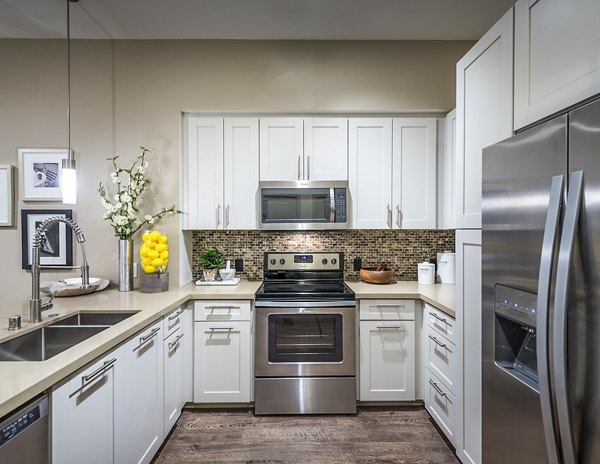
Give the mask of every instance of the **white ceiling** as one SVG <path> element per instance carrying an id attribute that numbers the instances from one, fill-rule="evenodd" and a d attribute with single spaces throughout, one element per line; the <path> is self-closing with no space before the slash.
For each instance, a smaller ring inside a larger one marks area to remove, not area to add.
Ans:
<path id="1" fill-rule="evenodd" d="M 366 40 L 478 40 L 516 0 L 81 0 L 71 4 L 71 32 L 73 38 L 116 39 L 245 39 Z M 0 0 L 0 38 L 64 38 L 66 34 L 66 0 Z"/>

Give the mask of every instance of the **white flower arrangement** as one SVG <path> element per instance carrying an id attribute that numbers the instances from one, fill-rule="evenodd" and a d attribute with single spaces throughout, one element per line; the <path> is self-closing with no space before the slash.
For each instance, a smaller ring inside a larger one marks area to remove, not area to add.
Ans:
<path id="1" fill-rule="evenodd" d="M 117 193 L 111 198 L 102 182 L 99 183 L 99 191 L 102 203 L 106 210 L 102 219 L 109 220 L 115 231 L 115 235 L 121 239 L 131 239 L 140 228 L 147 224 L 154 224 L 167 214 L 181 214 L 182 212 L 173 206 L 169 208 L 163 208 L 157 213 L 152 215 L 146 214 L 142 220 L 138 219 L 139 207 L 145 188 L 151 181 L 145 177 L 145 171 L 148 166 L 148 162 L 145 157 L 149 150 L 143 147 L 139 147 L 143 150 L 141 154 L 132 165 L 130 169 L 119 168 L 116 163 L 118 156 L 106 159 L 112 162 L 115 171 L 110 174 L 112 182 L 116 185 Z"/>

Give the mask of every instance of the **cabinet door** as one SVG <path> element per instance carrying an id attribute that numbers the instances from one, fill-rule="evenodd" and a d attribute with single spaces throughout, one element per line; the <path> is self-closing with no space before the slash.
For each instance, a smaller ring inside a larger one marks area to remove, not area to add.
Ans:
<path id="1" fill-rule="evenodd" d="M 162 320 L 139 333 L 123 345 L 123 375 L 120 375 L 117 381 L 115 435 L 115 464 L 148 463 L 158 450 L 164 438 L 163 389 L 163 359 Z"/>
<path id="2" fill-rule="evenodd" d="M 357 229 L 385 229 L 392 228 L 392 208 L 391 204 L 392 196 L 392 119 L 361 118 L 349 120 L 349 165 L 348 169 L 352 211 L 352 228 Z"/>
<path id="3" fill-rule="evenodd" d="M 515 7 L 515 130 L 523 127 L 594 95 L 600 93 L 600 63 L 598 57 L 598 50 L 600 46 L 600 29 L 597 24 L 600 13 L 600 2 L 596 0 L 519 0 Z"/>
<path id="4" fill-rule="evenodd" d="M 305 118 L 304 123 L 304 179 L 309 180 L 344 181 L 348 180 L 348 120 L 344 118 Z"/>
<path id="5" fill-rule="evenodd" d="M 394 215 L 394 228 L 415 229 L 432 229 L 436 227 L 436 216 L 437 176 L 436 172 L 437 152 L 437 127 L 435 118 L 393 118 L 393 129 L 392 188 Z"/>
<path id="6" fill-rule="evenodd" d="M 222 228 L 223 218 L 223 118 L 191 117 L 187 119 L 185 138 L 186 146 L 183 161 L 183 187 L 183 209 L 187 214 L 183 215 L 183 229 L 211 229 Z"/>
<path id="7" fill-rule="evenodd" d="M 481 447 L 482 431 L 481 418 L 482 410 L 481 401 L 482 395 L 481 388 L 482 382 L 481 361 L 482 357 L 481 328 L 482 321 L 481 316 L 482 307 L 481 280 L 481 231 L 460 231 L 456 231 L 456 276 L 456 321 L 457 355 L 459 367 L 459 374 L 457 378 L 457 399 L 459 404 L 457 418 L 458 423 L 456 448 L 457 454 L 463 463 L 481 464 Z"/>
<path id="8" fill-rule="evenodd" d="M 379 401 L 415 400 L 415 321 L 360 321 L 360 401 Z"/>
<path id="9" fill-rule="evenodd" d="M 280 118 L 260 118 L 260 181 L 283 181 L 303 179 L 303 118 L 282 117 Z"/>
<path id="10" fill-rule="evenodd" d="M 184 346 L 184 335 L 180 328 L 163 341 L 164 367 L 164 425 L 165 435 L 167 435 L 174 425 L 181 414 L 182 401 L 185 363 Z"/>
<path id="11" fill-rule="evenodd" d="M 224 125 L 224 229 L 257 229 L 256 211 L 259 174 L 258 118 L 225 118 Z"/>
<path id="12" fill-rule="evenodd" d="M 233 402 L 237 403 L 250 401 L 250 366 L 251 362 L 250 322 L 195 322 L 194 401 L 195 403 L 222 403 Z"/>
<path id="13" fill-rule="evenodd" d="M 438 204 L 441 209 L 439 217 L 441 222 L 437 228 L 450 229 L 455 228 L 455 218 L 454 203 L 455 189 L 456 167 L 456 109 L 449 113 L 444 120 L 444 133 L 443 156 L 440 164 L 442 171 L 440 176 L 441 190 L 438 194 Z"/>
<path id="14" fill-rule="evenodd" d="M 481 228 L 482 153 L 482 149 L 512 135 L 513 68 L 512 64 L 513 44 L 513 12 L 512 7 L 457 64 L 457 74 L 456 141 L 457 145 L 456 162 L 456 197 L 455 211 L 457 219 L 456 228 Z"/>
<path id="15" fill-rule="evenodd" d="M 102 464 L 113 462 L 114 454 L 113 426 L 115 418 L 115 376 L 120 375 L 121 349 L 118 348 L 64 380 L 54 387 L 52 393 L 52 462 L 63 464 L 77 464 L 81 463 Z"/>
<path id="16" fill-rule="evenodd" d="M 182 327 L 184 336 L 181 341 L 184 349 L 184 382 L 182 386 L 183 389 L 181 403 L 181 407 L 182 409 L 187 402 L 193 402 L 193 361 L 194 339 L 193 306 L 193 304 L 188 306 L 188 307 L 184 313 L 184 319 Z"/>

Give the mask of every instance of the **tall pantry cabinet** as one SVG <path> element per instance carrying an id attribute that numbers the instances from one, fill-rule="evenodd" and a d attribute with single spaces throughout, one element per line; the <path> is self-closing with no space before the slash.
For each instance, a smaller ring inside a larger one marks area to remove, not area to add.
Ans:
<path id="1" fill-rule="evenodd" d="M 481 464 L 481 240 L 482 149 L 512 135 L 513 93 L 513 11 L 512 7 L 457 64 L 456 151 L 455 213 L 456 223 L 456 284 L 457 298 L 456 307 L 458 374 L 457 389 L 458 414 L 456 418 L 457 428 L 455 438 L 456 452 L 463 463 Z"/>

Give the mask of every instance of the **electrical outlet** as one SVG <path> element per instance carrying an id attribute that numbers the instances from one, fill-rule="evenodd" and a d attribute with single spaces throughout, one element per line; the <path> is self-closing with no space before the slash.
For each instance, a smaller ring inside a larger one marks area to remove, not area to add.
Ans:
<path id="1" fill-rule="evenodd" d="M 353 265 L 353 270 L 356 271 L 360 271 L 360 270 L 362 267 L 362 259 L 360 258 L 354 258 Z"/>

